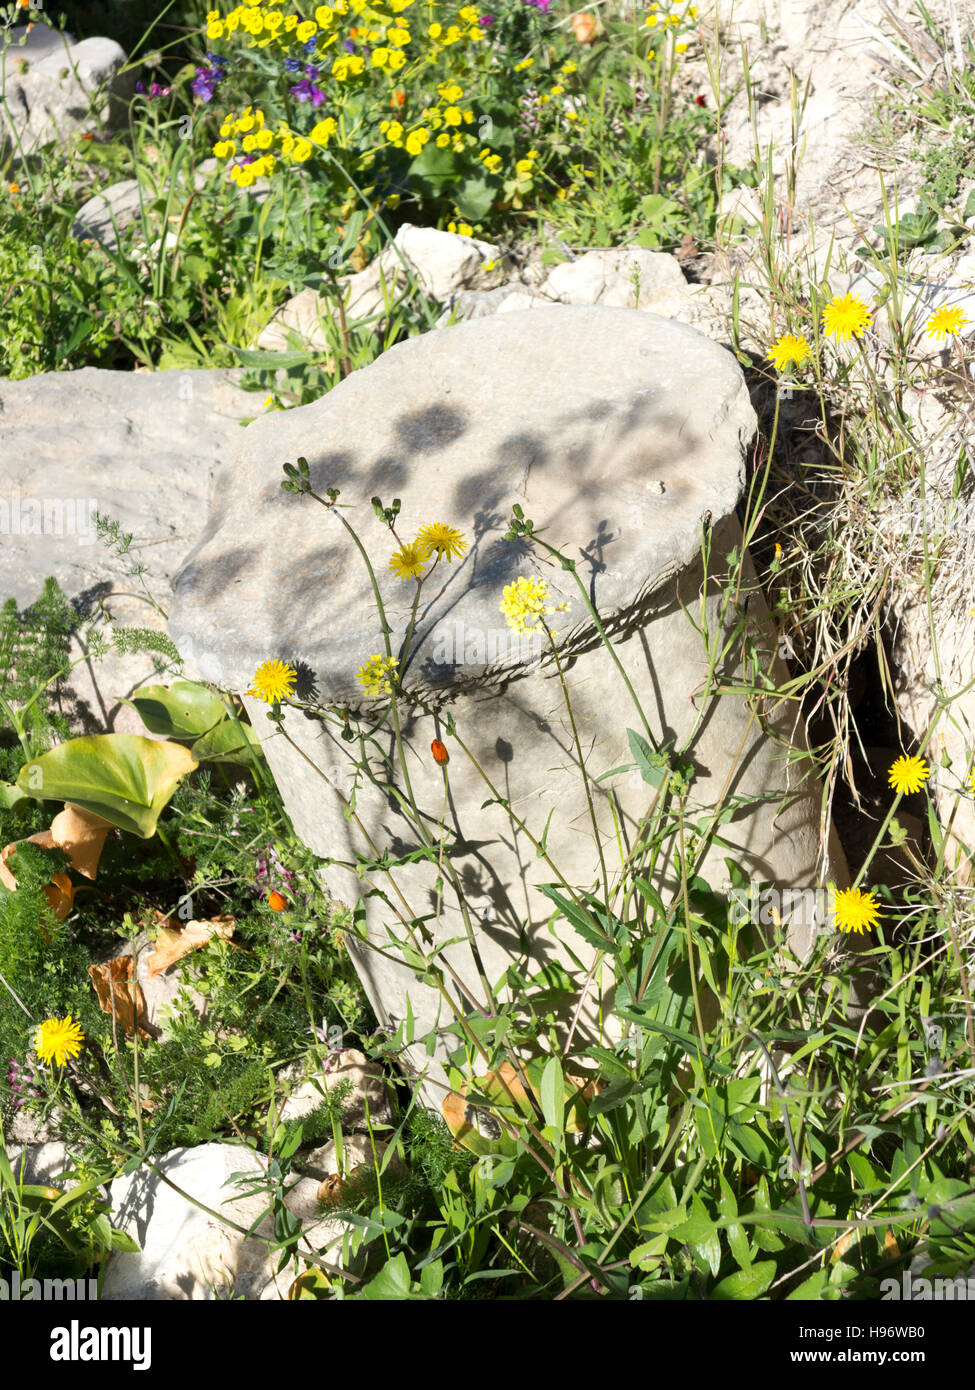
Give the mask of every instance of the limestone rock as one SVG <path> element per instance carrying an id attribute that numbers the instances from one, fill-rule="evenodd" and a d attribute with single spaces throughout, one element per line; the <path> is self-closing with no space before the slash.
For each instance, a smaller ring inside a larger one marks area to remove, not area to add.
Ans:
<path id="1" fill-rule="evenodd" d="M 79 210 L 71 228 L 72 234 L 80 240 L 89 238 L 114 251 L 118 249 L 118 233 L 139 216 L 141 204 L 139 183 L 137 179 L 129 179 L 115 183 L 86 201 Z"/>
<path id="2" fill-rule="evenodd" d="M 281 464 L 305 456 L 318 494 L 333 486 L 371 556 L 391 631 L 392 651 L 402 654 L 414 591 L 389 571 L 390 539 L 373 514 L 370 498 L 400 499 L 399 534 L 410 540 L 424 522 L 443 521 L 464 533 L 469 549 L 426 579 L 414 644 L 400 676 L 428 707 L 407 717 L 404 734 L 413 792 L 431 825 L 442 815 L 443 778 L 429 751 L 437 711 L 451 712 L 478 766 L 533 828 L 570 883 L 590 886 L 600 871 L 575 746 L 551 663 L 543 664 L 540 636 L 520 638 L 506 626 L 499 607 L 504 586 L 519 578 L 544 578 L 551 606 L 566 605 L 555 621 L 589 774 L 598 779 L 598 838 L 615 854 L 618 812 L 628 841 L 646 808 L 644 784 L 617 771 L 630 762 L 626 731 L 638 716 L 569 572 L 523 544 L 504 540 L 514 502 L 574 562 L 660 739 L 690 739 L 695 768 L 694 806 L 706 807 L 728 784 L 743 798 L 776 789 L 793 793 L 784 806 L 760 803 L 733 819 L 700 871 L 719 887 L 729 853 L 761 882 L 814 885 L 820 866 L 818 791 L 751 722 L 743 698 L 718 698 L 700 729 L 693 699 L 708 671 L 703 646 L 687 619 L 704 605 L 709 632 L 724 625 L 719 576 L 741 534 L 734 514 L 756 417 L 734 356 L 685 325 L 627 309 L 552 306 L 472 320 L 398 345 L 312 405 L 254 423 L 243 435 L 235 464 L 220 477 L 207 531 L 175 580 L 170 632 L 207 678 L 230 690 L 247 691 L 257 665 L 273 657 L 302 665 L 308 700 L 371 715 L 357 671 L 382 645 L 370 577 L 336 515 L 281 491 Z M 531 846 L 513 846 L 509 817 L 463 754 L 452 750 L 450 800 L 455 857 L 490 982 L 515 960 L 567 960 L 566 946 L 547 929 L 552 903 L 539 889 L 553 874 Z M 253 719 L 298 835 L 327 861 L 326 884 L 338 900 L 352 902 L 378 885 L 343 866 L 372 856 L 360 830 L 399 858 L 413 847 L 415 834 L 388 794 L 365 778 L 357 787 L 355 824 L 307 760 L 329 771 L 332 788 L 346 786 L 349 750 L 331 723 L 288 710 L 283 738 L 252 702 Z M 348 943 L 383 1025 L 395 1030 L 412 1006 L 417 1036 L 443 1029 L 453 1018 L 444 999 L 403 965 Z M 419 861 L 398 866 L 395 877 L 413 916 L 437 913 L 436 938 L 459 981 L 478 999 L 481 988 L 456 904 L 435 892 L 436 865 Z M 397 917 L 374 892 L 364 899 L 369 939 L 388 945 Z M 775 633 L 758 592 L 748 598 L 756 642 L 774 668 Z M 790 941 L 800 956 L 809 950 L 815 922 L 789 923 Z M 785 744 L 803 738 L 784 710 L 771 721 Z M 405 1057 L 418 1073 L 443 1074 L 417 1045 Z M 708 575 L 700 559 L 705 518 L 713 521 Z M 673 891 L 673 870 L 660 863 L 660 890 Z"/>
<path id="3" fill-rule="evenodd" d="M 548 301 L 518 283 L 512 283 L 488 290 L 463 290 L 452 296 L 436 327 L 442 327 L 457 322 L 497 314 L 543 307 Z"/>
<path id="4" fill-rule="evenodd" d="M 666 292 L 685 291 L 687 286 L 676 258 L 667 254 L 636 247 L 621 247 L 595 250 L 554 267 L 539 292 L 547 298 L 564 304 L 581 305 L 600 305 L 611 308 L 654 309 L 654 301 Z"/>
<path id="5" fill-rule="evenodd" d="M 305 288 L 279 308 L 257 338 L 255 345 L 260 350 L 282 352 L 298 347 L 313 351 L 325 349 L 329 341 L 328 323 L 332 320 L 328 299 L 311 288 Z"/>
<path id="6" fill-rule="evenodd" d="M 458 290 L 469 288 L 486 288 L 502 279 L 503 257 L 498 247 L 474 238 L 426 227 L 404 224 L 397 233 L 395 243 L 411 266 L 424 292 L 434 299 L 443 301 Z"/>
<path id="7" fill-rule="evenodd" d="M 446 514 L 475 541 L 462 564 L 446 566 L 429 598 L 409 676 L 429 692 L 449 696 L 457 679 L 522 664 L 518 652 L 485 640 L 504 629 L 498 606 L 502 586 L 525 569 L 518 548 L 502 541 L 511 502 L 520 501 L 539 524 L 557 516 L 559 537 L 593 575 L 597 603 L 606 614 L 630 608 L 698 553 L 700 518 L 734 510 L 742 475 L 741 442 L 753 429 L 754 417 L 739 367 L 725 351 L 683 325 L 623 310 L 552 306 L 465 323 L 399 344 L 309 407 L 256 420 L 244 434 L 233 468 L 220 479 L 205 538 L 176 577 L 170 631 L 207 677 L 234 689 L 248 689 L 255 667 L 272 652 L 299 654 L 317 675 L 319 698 L 362 704 L 356 673 L 377 640 L 371 586 L 327 516 L 301 512 L 279 486 L 282 461 L 307 456 L 317 485 L 342 487 L 344 500 L 368 504 L 372 494 L 402 498 L 404 524 L 413 527 Z M 570 604 L 561 629 L 587 642 L 592 629 L 575 585 L 564 573 L 548 575 L 555 601 Z M 394 629 L 394 648 L 404 639 L 411 608 L 405 586 L 382 565 L 378 578 Z M 458 625 L 480 640 L 484 655 L 445 652 Z M 319 594 L 320 612 L 292 601 L 297 591 Z M 280 546 L 278 521 L 289 526 L 288 547 Z"/>
<path id="8" fill-rule="evenodd" d="M 894 650 L 898 668 L 897 703 L 908 727 L 921 738 L 939 711 L 934 689 L 939 680 L 952 701 L 946 713 L 942 713 L 926 755 L 932 775 L 926 787 L 933 798 L 942 828 L 950 828 L 945 860 L 963 884 L 975 882 L 975 809 L 970 778 L 975 762 L 975 660 L 972 653 L 970 612 L 975 608 L 971 558 L 975 522 L 970 501 L 959 513 L 959 544 L 946 558 L 933 599 L 937 660 L 932 649 L 930 613 L 922 583 L 899 589 Z"/>
<path id="9" fill-rule="evenodd" d="M 5 54 L 5 105 L 0 114 L 0 135 L 8 146 L 16 146 L 26 154 L 56 140 L 65 141 L 73 134 L 116 122 L 134 89 L 134 73 L 123 71 L 127 59 L 123 49 L 113 39 L 93 37 L 74 44 L 69 37 L 35 24 L 22 47 L 16 41 L 26 30 L 13 29 L 14 41 Z"/>
<path id="10" fill-rule="evenodd" d="M 334 1140 L 302 1153 L 302 1163 L 317 1179 L 323 1179 L 372 1161 L 374 1141 L 378 1152 L 382 1150 L 382 1141 L 375 1140 L 364 1134 L 343 1135 L 341 1165 Z"/>
<path id="11" fill-rule="evenodd" d="M 200 1210 L 146 1166 L 111 1183 L 112 1225 L 125 1230 L 140 1245 L 140 1253 L 115 1253 L 109 1260 L 101 1296 L 103 1301 L 221 1300 L 232 1296 L 268 1300 L 285 1298 L 295 1273 L 288 1267 L 277 1275 L 278 1255 L 269 1252 L 273 1239 L 270 1220 L 263 1221 L 252 1238 L 222 1222 L 220 1216 L 247 1231 L 267 1207 L 265 1195 L 243 1196 L 229 1181 L 233 1173 L 243 1173 L 254 1182 L 267 1172 L 267 1160 L 247 1147 L 213 1142 L 193 1148 L 176 1149 L 154 1160 L 154 1165 L 175 1185 L 215 1214 Z M 315 1179 L 304 1179 L 293 1197 L 286 1200 L 301 1218 L 314 1222 L 305 1234 L 316 1250 L 340 1241 L 346 1228 L 341 1223 L 323 1222 L 307 1198 Z"/>
<path id="12" fill-rule="evenodd" d="M 169 581 L 180 557 L 202 530 L 213 473 L 232 456 L 241 417 L 253 415 L 259 398 L 238 388 L 233 371 L 175 371 L 145 374 L 86 368 L 0 383 L 0 601 L 12 595 L 23 608 L 36 601 L 47 575 L 55 576 L 83 619 L 94 615 L 103 601 L 118 626 L 161 627 L 162 617 L 141 594 L 140 584 L 130 573 L 133 563 L 145 565 L 145 585 L 164 609 L 168 602 Z M 79 731 L 109 730 L 145 733 L 140 719 L 116 700 L 155 675 L 151 656 L 113 657 L 96 667 L 88 662 L 74 667 L 61 706 Z M 110 551 L 98 540 L 94 512 L 113 518 L 134 538 L 128 558 Z M 73 644 L 72 657 L 84 656 L 79 640 Z M 133 596 L 107 599 L 118 590 Z"/>
<path id="13" fill-rule="evenodd" d="M 455 234 L 405 223 L 395 236 L 395 246 L 389 246 L 362 271 L 339 279 L 347 323 L 384 318 L 409 285 L 408 267 L 424 292 L 434 299 L 445 301 L 461 289 L 496 285 L 503 275 L 504 258 L 497 246 Z M 295 344 L 319 351 L 336 340 L 337 322 L 329 336 L 328 323 L 338 318 L 330 296 L 307 287 L 284 304 L 257 338 L 256 346 L 267 351 L 282 351 Z"/>
<path id="14" fill-rule="evenodd" d="M 16 1180 L 22 1180 L 25 1185 L 33 1184 L 59 1186 L 61 1177 L 72 1168 L 72 1164 L 64 1144 L 57 1140 L 40 1143 L 33 1143 L 24 1145 L 8 1142 L 6 1146 L 6 1153 Z"/>
<path id="15" fill-rule="evenodd" d="M 285 1123 L 303 1119 L 321 1106 L 329 1093 L 344 1083 L 352 1082 L 352 1089 L 342 1105 L 342 1125 L 344 1130 L 366 1129 L 368 1122 L 381 1123 L 389 1117 L 389 1104 L 381 1069 L 376 1064 L 368 1062 L 363 1053 L 354 1049 L 345 1049 L 329 1059 L 328 1070 L 322 1072 L 315 1078 L 302 1081 L 281 1106 L 280 1117 Z"/>

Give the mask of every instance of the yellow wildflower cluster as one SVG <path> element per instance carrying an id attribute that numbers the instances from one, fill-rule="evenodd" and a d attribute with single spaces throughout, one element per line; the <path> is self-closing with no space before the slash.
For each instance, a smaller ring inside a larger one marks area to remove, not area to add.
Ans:
<path id="1" fill-rule="evenodd" d="M 504 587 L 500 609 L 510 627 L 517 633 L 526 634 L 533 632 L 544 619 L 558 611 L 567 611 L 568 605 L 564 603 L 554 606 L 549 604 L 549 592 L 546 582 L 540 578 L 521 577 Z"/>
<path id="2" fill-rule="evenodd" d="M 263 111 L 247 107 L 238 117 L 231 113 L 224 118 L 219 131 L 220 139 L 211 147 L 216 158 L 235 160 L 230 169 L 231 178 L 241 187 L 249 187 L 259 178 L 273 173 L 279 160 L 285 163 L 303 163 L 313 154 L 313 146 L 308 139 L 296 134 L 282 120 L 273 131 L 266 123 Z M 321 122 L 316 129 L 327 126 L 328 122 Z"/>
<path id="3" fill-rule="evenodd" d="M 358 670 L 357 677 L 367 697 L 371 699 L 378 699 L 383 694 L 392 695 L 399 659 L 375 654 Z"/>
<path id="4" fill-rule="evenodd" d="M 348 17 L 356 18 L 368 10 L 373 13 L 378 7 L 363 0 L 336 0 L 330 5 L 319 5 L 314 12 L 314 20 L 286 11 L 283 0 L 270 0 L 264 4 L 239 5 L 223 17 L 216 9 L 207 13 L 206 36 L 211 41 L 228 38 L 238 33 L 247 36 L 249 47 L 273 47 L 282 50 L 309 43 L 317 37 L 326 43 L 335 41 L 336 21 Z M 413 4 L 415 0 L 386 0 L 393 13 L 400 13 Z"/>
<path id="5" fill-rule="evenodd" d="M 696 6 L 686 3 L 682 5 L 678 3 L 662 6 L 658 2 L 649 5 L 649 12 L 645 18 L 645 25 L 652 29 L 676 29 L 683 25 L 691 25 L 698 15 L 698 10 Z M 677 46 L 677 52 L 685 51 L 687 44 Z"/>
<path id="6" fill-rule="evenodd" d="M 481 15 L 477 7 L 468 5 L 460 9 L 456 16 L 456 22 L 445 25 L 435 22 L 428 26 L 427 35 L 437 48 L 445 48 L 461 43 L 465 40 L 476 43 L 485 39 L 484 31 L 480 24 Z"/>
<path id="7" fill-rule="evenodd" d="M 385 120 L 380 123 L 380 129 L 389 143 L 405 149 L 412 156 L 419 154 L 427 142 L 436 135 L 435 142 L 438 148 L 450 148 L 458 154 L 477 146 L 477 138 L 462 128 L 473 124 L 475 119 L 473 110 L 459 106 L 465 92 L 455 80 L 438 84 L 438 103 L 422 109 L 418 124 L 409 131 L 399 120 Z"/>
<path id="8" fill-rule="evenodd" d="M 354 22 L 347 35 L 370 48 L 369 64 L 374 68 L 394 73 L 408 61 L 404 50 L 412 41 L 407 12 L 416 0 L 333 0 L 333 4 L 317 6 L 312 19 L 288 10 L 285 0 L 269 0 L 265 3 L 239 5 L 225 15 L 214 9 L 206 17 L 206 38 L 211 42 L 243 35 L 248 47 L 267 48 L 286 53 L 298 47 L 311 48 L 318 57 L 343 38 L 347 22 Z M 477 6 L 462 6 L 450 24 L 431 23 L 426 31 L 434 49 L 465 43 L 479 43 L 485 38 Z M 367 61 L 357 53 L 337 56 L 331 75 L 341 82 L 363 74 Z M 435 2 L 426 6 L 428 11 L 438 7 Z"/>

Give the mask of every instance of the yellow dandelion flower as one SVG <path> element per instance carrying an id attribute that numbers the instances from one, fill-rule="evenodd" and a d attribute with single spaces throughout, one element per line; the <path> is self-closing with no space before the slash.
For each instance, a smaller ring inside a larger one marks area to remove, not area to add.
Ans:
<path id="1" fill-rule="evenodd" d="M 777 370 L 782 371 L 791 363 L 801 365 L 810 355 L 811 350 L 805 337 L 801 335 L 783 334 L 769 349 L 768 356 L 775 366 Z"/>
<path id="2" fill-rule="evenodd" d="M 47 1065 L 53 1061 L 59 1066 L 64 1066 L 67 1060 L 78 1056 L 82 1047 L 84 1036 L 80 1023 L 73 1021 L 70 1014 L 63 1019 L 52 1017 L 45 1020 L 36 1028 L 33 1045 L 38 1057 Z"/>
<path id="3" fill-rule="evenodd" d="M 916 756 L 902 756 L 894 762 L 889 771 L 889 785 L 900 794 L 912 794 L 920 790 L 930 775 L 929 768 L 924 760 Z"/>
<path id="4" fill-rule="evenodd" d="M 862 934 L 866 931 L 875 930 L 879 922 L 879 909 L 872 893 L 855 888 L 840 890 L 831 885 L 832 893 L 831 913 L 837 930 L 849 933 Z"/>
<path id="5" fill-rule="evenodd" d="M 942 306 L 933 313 L 927 321 L 925 332 L 927 336 L 938 339 L 953 335 L 957 335 L 970 321 L 961 309 L 956 306 Z"/>
<path id="6" fill-rule="evenodd" d="M 417 542 L 404 545 L 391 556 L 388 567 L 401 579 L 420 579 L 425 572 L 426 557 L 420 553 L 419 547 Z"/>
<path id="7" fill-rule="evenodd" d="M 467 543 L 461 532 L 443 523 L 430 523 L 420 529 L 416 543 L 424 559 L 430 559 L 436 554 L 437 558 L 446 558 L 449 563 L 455 556 L 462 557 L 467 549 Z"/>
<path id="8" fill-rule="evenodd" d="M 255 673 L 252 684 L 247 694 L 269 704 L 290 697 L 297 678 L 297 672 L 289 665 L 278 660 L 270 660 L 261 664 Z"/>
<path id="9" fill-rule="evenodd" d="M 871 324 L 872 310 L 852 293 L 841 297 L 836 295 L 825 307 L 822 320 L 823 330 L 826 335 L 834 337 L 841 342 L 849 341 L 851 337 L 859 338 Z"/>

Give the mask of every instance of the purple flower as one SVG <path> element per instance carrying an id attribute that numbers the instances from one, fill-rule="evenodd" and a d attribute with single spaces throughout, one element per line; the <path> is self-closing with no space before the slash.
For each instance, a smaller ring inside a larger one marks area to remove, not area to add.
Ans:
<path id="1" fill-rule="evenodd" d="M 211 68 L 200 66 L 196 68 L 196 74 L 191 85 L 191 89 L 196 96 L 206 103 L 212 100 L 216 88 L 226 75 L 222 68 Z"/>
<path id="2" fill-rule="evenodd" d="M 326 101 L 326 93 L 307 78 L 289 89 L 291 94 L 300 102 L 311 101 L 315 110 Z"/>
<path id="3" fill-rule="evenodd" d="M 285 70 L 291 73 L 296 73 L 301 69 L 301 64 L 299 60 L 292 58 L 286 58 L 283 62 L 283 66 Z"/>
<path id="4" fill-rule="evenodd" d="M 305 53 L 313 53 L 317 47 L 318 43 L 318 37 L 313 37 L 304 44 Z"/>
<path id="5" fill-rule="evenodd" d="M 348 54 L 354 53 L 356 45 L 353 40 L 347 39 L 343 41 L 343 47 Z"/>
<path id="6" fill-rule="evenodd" d="M 22 1067 L 12 1056 L 8 1062 L 7 1078 L 11 1090 L 17 1098 L 14 1102 L 14 1110 L 20 1109 L 31 1098 L 38 1098 L 40 1093 L 35 1087 L 34 1083 L 38 1082 L 38 1075 L 32 1067 Z"/>
<path id="7" fill-rule="evenodd" d="M 484 28 L 487 28 L 495 22 L 494 17 L 490 15 L 484 15 L 479 20 L 479 25 Z"/>

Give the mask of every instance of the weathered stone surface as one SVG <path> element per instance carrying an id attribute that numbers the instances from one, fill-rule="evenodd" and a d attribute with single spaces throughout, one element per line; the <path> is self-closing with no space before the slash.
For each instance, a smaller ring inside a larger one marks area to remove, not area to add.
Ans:
<path id="1" fill-rule="evenodd" d="M 898 671 L 897 694 L 900 713 L 917 739 L 924 738 L 938 713 L 937 685 L 941 684 L 952 702 L 940 716 L 926 754 L 933 774 L 927 786 L 947 836 L 946 859 L 962 883 L 975 881 L 975 809 L 971 779 L 975 761 L 975 669 L 971 633 L 975 596 L 972 592 L 971 529 L 967 557 L 949 556 L 943 572 L 946 590 L 935 594 L 933 606 L 936 654 L 932 642 L 931 613 L 921 581 L 899 591 L 895 637 L 895 655 Z M 971 503 L 961 514 L 961 524 L 972 527 Z"/>
<path id="2" fill-rule="evenodd" d="M 395 236 L 395 246 L 388 247 L 362 271 L 340 279 L 347 323 L 383 318 L 403 294 L 409 283 L 407 268 L 411 270 L 422 290 L 432 298 L 445 301 L 462 288 L 496 286 L 503 276 L 504 259 L 498 248 L 480 240 L 405 223 Z M 279 308 L 257 339 L 256 346 L 269 351 L 282 351 L 295 344 L 317 351 L 337 341 L 338 324 L 329 329 L 334 314 L 330 297 L 309 288 L 299 292 Z"/>
<path id="3" fill-rule="evenodd" d="M 6 1153 L 16 1180 L 22 1180 L 25 1185 L 36 1184 L 56 1186 L 63 1175 L 71 1169 L 72 1165 L 64 1144 L 58 1140 L 41 1143 L 19 1144 L 10 1142 L 6 1143 Z"/>
<path id="4" fill-rule="evenodd" d="M 89 238 L 112 250 L 118 250 L 118 233 L 139 216 L 141 204 L 140 186 L 137 179 L 129 179 L 112 184 L 102 192 L 87 200 L 79 209 L 71 228 L 72 234 L 80 240 Z"/>
<path id="5" fill-rule="evenodd" d="M 167 607 L 170 577 L 181 555 L 202 529 L 214 471 L 231 457 L 239 432 L 239 418 L 253 414 L 260 399 L 239 389 L 234 373 L 215 371 L 132 373 L 89 368 L 0 383 L 0 600 L 13 596 L 22 607 L 35 601 L 48 574 L 56 577 L 83 617 L 92 617 L 103 602 L 118 626 L 162 627 L 162 615 L 147 602 L 130 570 L 134 562 L 145 566 L 144 582 L 162 608 Z M 145 732 L 139 718 L 116 700 L 154 675 L 151 657 L 113 657 L 96 668 L 87 663 L 75 667 L 62 703 L 78 729 Z M 96 511 L 116 520 L 134 538 L 128 558 L 109 551 L 98 539 L 93 518 Z M 76 641 L 71 656 L 85 655 Z"/>
<path id="6" fill-rule="evenodd" d="M 14 40 L 5 57 L 5 107 L 0 112 L 0 143 L 26 154 L 55 140 L 64 141 L 77 132 L 115 123 L 134 88 L 134 73 L 123 71 L 127 59 L 123 49 L 112 39 L 94 37 L 74 43 L 70 38 L 35 24 L 21 47 L 16 40 L 27 31 L 22 28 L 13 30 Z"/>
<path id="7" fill-rule="evenodd" d="M 296 347 L 319 351 L 328 345 L 331 316 L 327 300 L 312 288 L 305 288 L 279 308 L 257 338 L 254 346 L 265 351 L 284 351 Z"/>
<path id="8" fill-rule="evenodd" d="M 395 243 L 412 268 L 424 292 L 441 302 L 457 291 L 466 288 L 485 288 L 500 281 L 503 271 L 503 257 L 498 247 L 475 238 L 405 223 L 396 234 Z"/>
<path id="9" fill-rule="evenodd" d="M 450 821 L 456 867 L 472 910 L 481 958 L 492 983 L 513 960 L 568 960 L 565 942 L 584 959 L 588 949 L 562 921 L 557 934 L 546 928 L 552 905 L 537 889 L 554 875 L 529 842 L 516 846 L 502 796 L 538 838 L 547 830 L 548 855 L 572 885 L 591 885 L 600 873 L 573 735 L 552 665 L 539 665 L 540 643 L 512 635 L 498 611 L 503 586 L 520 576 L 545 577 L 553 603 L 567 606 L 555 619 L 587 775 L 593 779 L 631 762 L 625 731 L 640 720 L 569 573 L 524 545 L 503 540 L 513 503 L 573 559 L 643 703 L 655 740 L 691 741 L 694 808 L 713 806 L 725 787 L 741 797 L 788 789 L 796 795 L 786 806 L 752 805 L 722 829 L 726 844 L 711 851 L 702 871 L 719 885 L 728 854 L 758 880 L 813 886 L 819 879 L 818 793 L 796 788 L 800 770 L 758 732 L 742 697 L 719 697 L 705 711 L 696 703 L 709 663 L 686 613 L 702 614 L 714 635 L 730 622 L 716 579 L 741 537 L 734 514 L 755 419 L 739 367 L 731 355 L 685 325 L 622 309 L 553 306 L 464 323 L 397 346 L 313 405 L 256 423 L 245 432 L 233 469 L 221 477 L 206 534 L 176 579 L 170 631 L 206 677 L 245 692 L 259 663 L 273 657 L 305 665 L 315 702 L 366 710 L 356 671 L 382 645 L 371 582 L 337 516 L 281 491 L 281 462 L 305 455 L 317 492 L 336 486 L 372 558 L 390 624 L 392 651 L 402 651 L 414 592 L 387 569 L 391 543 L 369 506 L 370 497 L 401 498 L 400 534 L 408 540 L 424 522 L 444 521 L 463 530 L 471 546 L 465 557 L 440 566 L 425 583 L 413 651 L 401 669 L 405 686 L 454 719 L 483 776 L 450 741 Z M 350 755 L 335 726 L 289 711 L 280 735 L 251 700 L 250 710 L 298 834 L 331 863 L 326 881 L 339 900 L 354 901 L 383 877 L 342 867 L 372 853 L 362 834 L 399 856 L 415 847 L 415 833 L 385 791 L 365 779 L 356 792 L 356 823 L 344 815 Z M 435 864 L 407 862 L 394 872 L 405 901 L 368 896 L 365 918 L 374 942 L 405 931 L 403 921 L 435 917 L 437 942 L 463 940 L 465 930 L 451 892 L 438 899 Z M 356 952 L 357 965 L 384 1024 L 396 1028 L 411 1001 L 418 1035 L 450 1022 L 450 1009 L 408 970 L 377 954 Z M 432 827 L 442 816 L 443 780 L 428 745 L 444 728 L 428 713 L 403 714 L 413 794 Z M 646 788 L 636 773 L 618 773 L 592 785 L 600 840 L 611 861 L 617 844 L 611 795 L 628 842 L 646 811 Z M 469 999 L 483 994 L 468 945 L 457 943 L 443 951 Z M 774 638 L 759 594 L 748 600 L 759 646 L 774 670 Z M 770 712 L 771 725 L 786 743 L 802 739 L 791 716 Z M 701 567 L 702 523 L 713 520 L 709 579 Z M 808 950 L 812 923 L 793 923 L 793 947 Z M 673 868 L 660 864 L 660 884 L 673 889 Z M 419 1070 L 428 1062 L 416 1049 L 407 1056 Z M 302 753 L 327 773 L 328 783 L 315 775 Z"/>
<path id="10" fill-rule="evenodd" d="M 224 1300 L 232 1296 L 265 1300 L 285 1298 L 295 1272 L 289 1267 L 277 1275 L 278 1256 L 269 1253 L 268 1239 L 274 1243 L 270 1220 L 262 1222 L 253 1238 L 220 1221 L 221 1216 L 247 1231 L 267 1207 L 265 1195 L 245 1196 L 228 1180 L 237 1172 L 258 1180 L 267 1170 L 267 1160 L 247 1147 L 213 1142 L 193 1148 L 176 1149 L 154 1160 L 155 1166 L 178 1188 L 217 1214 L 210 1215 L 188 1201 L 146 1166 L 111 1183 L 112 1224 L 126 1231 L 140 1245 L 140 1253 L 114 1253 L 108 1264 L 101 1296 L 103 1301 Z M 341 1223 L 320 1220 L 310 1197 L 316 1180 L 303 1178 L 286 1201 L 300 1218 L 311 1222 L 304 1234 L 316 1251 L 340 1241 L 346 1229 Z"/>
<path id="11" fill-rule="evenodd" d="M 451 296 L 448 305 L 436 326 L 440 327 L 447 326 L 455 322 L 484 317 L 497 313 L 513 312 L 541 307 L 550 302 L 516 282 L 488 290 L 463 290 Z"/>
<path id="12" fill-rule="evenodd" d="M 463 563 L 444 566 L 425 603 L 409 676 L 429 694 L 452 699 L 458 683 L 522 667 L 517 641 L 488 653 L 484 634 L 506 632 L 498 607 L 502 586 L 527 570 L 521 548 L 503 542 L 511 503 L 520 502 L 539 525 L 557 517 L 559 537 L 592 573 L 597 604 L 607 615 L 629 610 L 699 553 L 702 516 L 726 517 L 737 503 L 742 475 L 741 442 L 753 429 L 754 417 L 739 367 L 723 350 L 685 326 L 625 311 L 552 306 L 468 323 L 399 344 L 310 407 L 257 420 L 244 432 L 232 471 L 219 481 L 204 539 L 177 575 L 170 630 L 194 655 L 209 678 L 246 690 L 256 666 L 271 653 L 290 653 L 310 664 L 321 699 L 363 704 L 356 672 L 379 638 L 369 577 L 349 562 L 351 546 L 333 517 L 280 491 L 280 464 L 301 454 L 309 458 L 316 487 L 344 487 L 343 499 L 366 506 L 358 520 L 384 552 L 390 545 L 371 517 L 369 498 L 377 492 L 402 497 L 405 532 L 439 516 L 452 518 L 475 542 Z M 559 626 L 582 645 L 592 637 L 588 615 L 571 578 L 559 571 L 546 574 L 555 598 L 571 605 Z M 382 562 L 377 576 L 399 647 L 408 628 L 411 594 Z M 486 647 L 483 656 L 444 654 L 458 624 Z M 317 614 L 293 600 L 297 587 L 307 594 L 311 585 L 321 599 Z M 277 522 L 290 528 L 283 548 Z"/>
<path id="13" fill-rule="evenodd" d="M 384 1149 L 385 1143 L 363 1134 L 343 1135 L 341 1164 L 334 1140 L 307 1151 L 301 1153 L 302 1164 L 318 1179 L 336 1175 L 342 1172 L 347 1172 L 359 1165 L 372 1162 L 374 1142 L 379 1155 Z"/>
<path id="14" fill-rule="evenodd" d="M 369 1123 L 381 1123 L 389 1118 L 389 1104 L 381 1069 L 378 1065 L 368 1062 L 364 1054 L 354 1049 L 345 1049 L 329 1059 L 328 1069 L 314 1078 L 304 1080 L 294 1089 L 281 1106 L 280 1117 L 285 1123 L 303 1119 L 320 1107 L 330 1094 L 345 1083 L 351 1083 L 352 1088 L 342 1105 L 342 1125 L 345 1130 L 367 1129 Z"/>
<path id="15" fill-rule="evenodd" d="M 687 285 L 676 259 L 670 255 L 636 247 L 596 249 L 555 267 L 539 290 L 544 297 L 565 304 L 653 310 L 655 299 L 669 292 L 685 292 Z"/>

